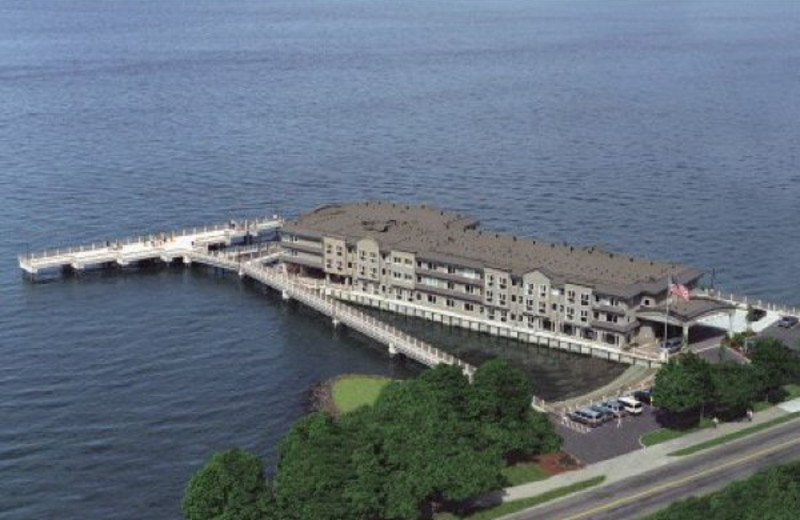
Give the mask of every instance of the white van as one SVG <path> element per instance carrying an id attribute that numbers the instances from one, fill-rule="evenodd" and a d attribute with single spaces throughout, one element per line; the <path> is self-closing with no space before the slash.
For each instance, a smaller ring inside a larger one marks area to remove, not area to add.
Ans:
<path id="1" fill-rule="evenodd" d="M 626 397 L 622 397 L 617 400 L 620 402 L 628 413 L 633 415 L 637 415 L 641 414 L 643 410 L 643 406 L 641 402 L 632 397 L 628 396 Z"/>

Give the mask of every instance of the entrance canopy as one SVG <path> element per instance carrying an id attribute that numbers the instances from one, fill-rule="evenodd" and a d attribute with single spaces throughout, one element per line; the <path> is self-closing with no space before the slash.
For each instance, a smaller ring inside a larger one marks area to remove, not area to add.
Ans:
<path id="1" fill-rule="evenodd" d="M 666 321 L 671 325 L 683 327 L 689 327 L 697 323 L 700 319 L 717 314 L 729 314 L 736 310 L 734 306 L 720 301 L 704 298 L 693 298 L 688 301 L 678 300 L 680 301 L 671 302 L 668 309 L 669 315 Z M 663 323 L 665 320 L 665 315 L 666 309 L 664 305 L 653 307 L 637 311 L 637 318 Z"/>

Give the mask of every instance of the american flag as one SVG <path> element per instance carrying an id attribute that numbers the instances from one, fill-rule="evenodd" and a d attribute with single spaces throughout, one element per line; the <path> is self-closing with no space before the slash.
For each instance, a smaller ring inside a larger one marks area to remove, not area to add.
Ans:
<path id="1" fill-rule="evenodd" d="M 669 288 L 669 294 L 678 296 L 685 301 L 689 301 L 690 299 L 689 289 L 685 285 L 677 283 L 672 283 L 672 279 L 670 277 Z"/>

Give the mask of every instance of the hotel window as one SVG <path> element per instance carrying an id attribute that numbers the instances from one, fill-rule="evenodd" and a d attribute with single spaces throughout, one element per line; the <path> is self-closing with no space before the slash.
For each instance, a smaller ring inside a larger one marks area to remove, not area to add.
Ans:
<path id="1" fill-rule="evenodd" d="M 416 298 L 417 300 L 421 300 L 421 295 L 420 293 L 416 293 Z"/>
<path id="2" fill-rule="evenodd" d="M 401 258 L 396 256 L 395 255 L 392 259 L 392 262 L 395 263 L 400 264 L 401 262 Z"/>
<path id="3" fill-rule="evenodd" d="M 516 295 L 513 295 L 512 293 L 511 298 L 511 302 L 514 303 L 516 302 Z"/>
<path id="4" fill-rule="evenodd" d="M 567 307 L 566 310 L 566 314 L 568 319 L 570 320 L 574 320 L 575 316 L 575 309 L 572 307 Z"/>
<path id="5" fill-rule="evenodd" d="M 474 286 L 468 285 L 465 288 L 465 292 L 469 294 L 474 294 L 475 290 Z"/>
<path id="6" fill-rule="evenodd" d="M 463 306 L 465 311 L 474 311 L 474 305 L 470 303 L 464 303 Z"/>
<path id="7" fill-rule="evenodd" d="M 581 305 L 584 306 L 588 306 L 590 302 L 590 295 L 586 293 L 582 293 L 581 296 Z"/>
<path id="8" fill-rule="evenodd" d="M 404 274 L 404 279 L 408 280 L 412 280 L 413 278 L 411 274 Z"/>
<path id="9" fill-rule="evenodd" d="M 427 300 L 429 303 L 433 303 L 435 304 L 437 300 L 436 296 L 432 295 L 428 294 L 430 295 L 427 295 Z"/>
<path id="10" fill-rule="evenodd" d="M 492 300 L 493 298 L 493 292 L 491 291 L 487 291 L 486 296 L 487 300 Z"/>
<path id="11" fill-rule="evenodd" d="M 506 295 L 501 293 L 499 296 L 499 303 L 502 305 L 506 305 Z"/>
<path id="12" fill-rule="evenodd" d="M 580 321 L 583 322 L 587 322 L 588 320 L 588 311 L 586 310 L 581 310 L 580 313 Z"/>
<path id="13" fill-rule="evenodd" d="M 328 268 L 332 268 L 332 262 L 331 260 L 327 260 L 326 263 L 326 267 Z"/>
<path id="14" fill-rule="evenodd" d="M 487 284 L 489 287 L 493 286 L 494 282 L 494 276 L 490 274 L 487 280 Z"/>
<path id="15" fill-rule="evenodd" d="M 454 304 L 455 306 L 454 300 L 450 299 L 446 299 L 446 306 L 449 307 L 454 307 Z"/>
<path id="16" fill-rule="evenodd" d="M 499 282 L 499 287 L 501 290 L 505 290 L 507 287 L 507 279 L 505 278 L 499 278 L 498 284 Z"/>
<path id="17" fill-rule="evenodd" d="M 553 311 L 557 311 L 558 309 L 558 305 L 556 303 L 552 303 L 551 307 Z"/>
<path id="18" fill-rule="evenodd" d="M 534 295 L 535 291 L 535 284 L 528 284 L 527 287 L 527 295 L 532 296 Z"/>
<path id="19" fill-rule="evenodd" d="M 502 322 L 506 322 L 507 320 L 507 313 L 504 311 L 502 311 L 500 317 L 500 321 Z"/>
<path id="20" fill-rule="evenodd" d="M 413 263 L 411 259 L 406 258 L 404 262 L 407 265 L 412 265 Z"/>
<path id="21" fill-rule="evenodd" d="M 571 290 L 567 291 L 567 299 L 569 303 L 575 303 L 575 296 L 576 294 L 574 290 Z"/>
<path id="22" fill-rule="evenodd" d="M 545 302 L 541 302 L 539 303 L 538 312 L 541 314 L 546 314 L 547 310 L 547 307 Z"/>
<path id="23" fill-rule="evenodd" d="M 342 269 L 342 263 L 341 261 L 337 261 L 336 264 L 336 268 L 338 269 Z"/>
<path id="24" fill-rule="evenodd" d="M 452 282 L 447 282 L 447 289 L 453 290 L 455 287 L 454 283 Z"/>

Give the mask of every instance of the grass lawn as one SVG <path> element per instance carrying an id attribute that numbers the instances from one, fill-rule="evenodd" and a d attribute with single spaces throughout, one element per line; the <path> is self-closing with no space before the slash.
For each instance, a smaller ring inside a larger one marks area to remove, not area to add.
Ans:
<path id="1" fill-rule="evenodd" d="M 350 412 L 362 406 L 374 404 L 383 388 L 389 384 L 392 380 L 388 378 L 376 376 L 356 375 L 347 375 L 339 378 L 333 383 L 332 392 L 332 396 L 333 402 L 338 411 L 343 414 Z"/>
<path id="2" fill-rule="evenodd" d="M 677 456 L 688 455 L 747 436 L 766 429 L 776 425 L 781 424 L 800 417 L 800 412 L 783 416 L 761 424 L 756 425 L 694 445 L 671 453 L 668 455 Z"/>
<path id="3" fill-rule="evenodd" d="M 586 480 L 558 488 L 552 490 L 535 496 L 509 502 L 462 517 L 449 513 L 441 513 L 434 516 L 435 520 L 490 520 L 541 504 L 597 485 L 601 483 L 605 480 L 604 475 Z"/>
<path id="4" fill-rule="evenodd" d="M 711 419 L 706 417 L 702 419 L 699 425 L 693 428 L 685 429 L 661 428 L 643 435 L 640 440 L 644 446 L 650 446 L 668 441 L 699 430 L 713 426 L 713 423 Z"/>
<path id="5" fill-rule="evenodd" d="M 542 469 L 540 465 L 536 463 L 520 463 L 502 469 L 501 473 L 508 481 L 510 486 L 514 486 L 530 482 L 547 479 L 550 475 Z"/>

